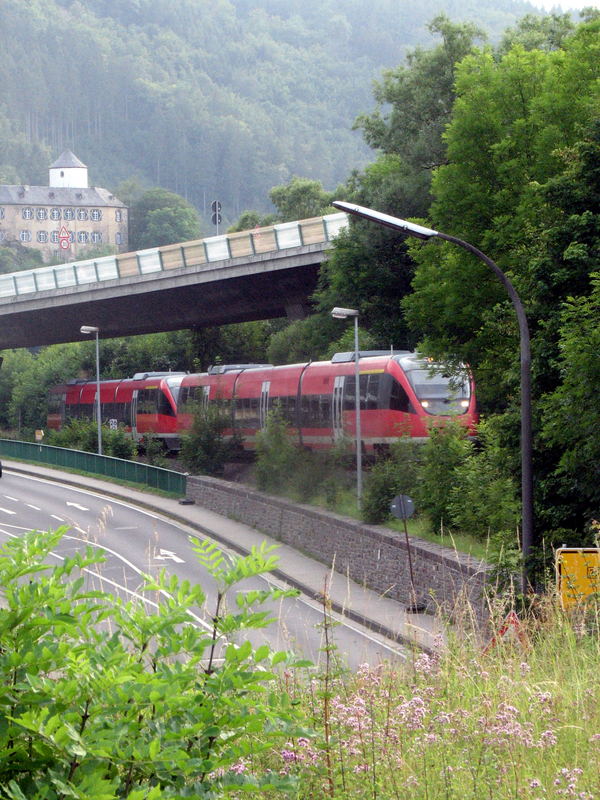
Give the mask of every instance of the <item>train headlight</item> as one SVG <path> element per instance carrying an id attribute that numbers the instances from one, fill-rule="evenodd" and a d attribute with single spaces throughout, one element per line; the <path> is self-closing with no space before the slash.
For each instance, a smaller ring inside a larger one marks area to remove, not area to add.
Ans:
<path id="1" fill-rule="evenodd" d="M 421 402 L 421 404 L 423 408 L 428 408 L 430 404 L 429 405 L 429 401 L 425 400 Z"/>
<path id="2" fill-rule="evenodd" d="M 469 405 L 469 401 L 467 400 L 462 400 L 460 403 L 461 407 L 466 409 Z"/>

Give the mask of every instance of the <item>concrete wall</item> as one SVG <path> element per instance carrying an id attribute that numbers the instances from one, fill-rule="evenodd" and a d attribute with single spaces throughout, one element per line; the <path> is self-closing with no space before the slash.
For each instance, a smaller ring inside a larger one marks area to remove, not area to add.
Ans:
<path id="1" fill-rule="evenodd" d="M 407 604 L 411 602 L 410 569 L 405 535 L 381 526 L 367 525 L 351 519 L 255 491 L 241 485 L 207 477 L 187 477 L 187 496 L 198 504 L 218 514 L 241 521 L 290 546 L 309 555 L 379 593 Z M 425 602 L 429 612 L 442 608 L 455 622 L 472 614 L 478 628 L 488 617 L 483 591 L 490 569 L 488 564 L 440 545 L 411 537 L 409 541 L 418 603 Z"/>

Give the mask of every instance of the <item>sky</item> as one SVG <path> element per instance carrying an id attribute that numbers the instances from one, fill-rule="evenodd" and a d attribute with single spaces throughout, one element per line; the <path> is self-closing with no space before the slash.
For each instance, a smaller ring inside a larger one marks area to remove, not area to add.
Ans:
<path id="1" fill-rule="evenodd" d="M 547 10 L 551 10 L 557 6 L 558 6 L 564 10 L 577 9 L 588 7 L 600 8 L 600 0 L 531 0 L 532 4 L 543 8 Z"/>

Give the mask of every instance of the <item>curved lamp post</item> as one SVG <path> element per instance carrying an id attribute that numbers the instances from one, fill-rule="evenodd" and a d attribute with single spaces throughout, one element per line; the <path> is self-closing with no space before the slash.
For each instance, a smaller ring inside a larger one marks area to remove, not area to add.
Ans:
<path id="1" fill-rule="evenodd" d="M 529 583 L 527 563 L 533 543 L 533 489 L 531 399 L 531 367 L 530 338 L 527 320 L 521 301 L 511 282 L 494 261 L 473 245 L 456 237 L 425 227 L 364 207 L 344 202 L 334 201 L 333 206 L 348 213 L 361 217 L 411 236 L 425 240 L 436 238 L 451 242 L 465 249 L 483 261 L 497 276 L 504 286 L 514 306 L 518 320 L 520 336 L 520 360 L 521 364 L 520 377 L 521 403 L 521 486 L 522 520 L 523 592 L 527 591 Z"/>
<path id="2" fill-rule="evenodd" d="M 362 447 L 361 424 L 360 391 L 360 387 L 359 382 L 360 378 L 359 357 L 360 359 L 358 329 L 358 320 L 359 314 L 358 310 L 339 307 L 334 307 L 331 312 L 332 317 L 336 319 L 346 319 L 350 317 L 354 317 L 354 350 L 355 372 L 355 405 L 356 459 L 357 485 L 357 498 L 358 508 L 361 509 L 362 493 Z"/>
<path id="3" fill-rule="evenodd" d="M 99 328 L 94 326 L 89 326 L 83 325 L 80 329 L 81 334 L 95 334 L 96 369 L 96 400 L 97 422 L 98 455 L 102 455 L 102 440 L 101 417 L 100 385 L 99 368 Z"/>

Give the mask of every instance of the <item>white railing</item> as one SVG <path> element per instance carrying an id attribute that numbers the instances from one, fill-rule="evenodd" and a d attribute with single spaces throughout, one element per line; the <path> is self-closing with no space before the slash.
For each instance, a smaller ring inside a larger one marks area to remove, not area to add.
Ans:
<path id="1" fill-rule="evenodd" d="M 271 226 L 237 233 L 211 237 L 195 241 L 53 266 L 0 275 L 0 299 L 68 287 L 94 284 L 139 275 L 197 266 L 204 264 L 330 241 L 344 228 L 348 227 L 348 217 L 344 212 L 295 222 L 281 223 Z"/>

